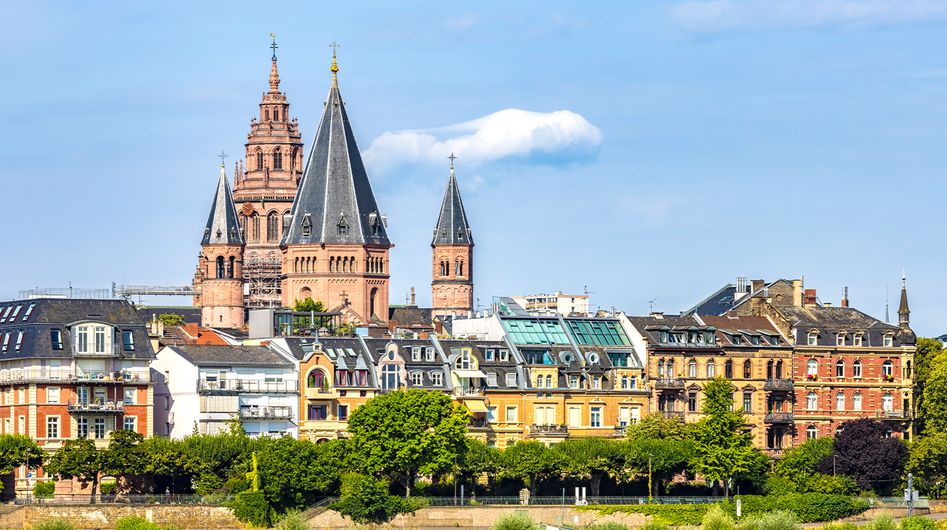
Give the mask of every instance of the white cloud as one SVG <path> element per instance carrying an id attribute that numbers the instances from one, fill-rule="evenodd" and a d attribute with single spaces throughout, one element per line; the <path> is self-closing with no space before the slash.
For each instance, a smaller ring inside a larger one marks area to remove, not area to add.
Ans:
<path id="1" fill-rule="evenodd" d="M 857 26 L 874 26 L 940 20 L 947 20 L 947 1 L 943 0 L 705 0 L 701 1 L 690 1 L 674 6 L 671 10 L 672 19 L 681 27 L 690 31 L 707 33 L 734 30 L 746 31 L 788 28 L 808 28 L 834 25 Z"/>
<path id="2" fill-rule="evenodd" d="M 566 110 L 545 113 L 514 109 L 505 109 L 471 121 L 435 129 L 386 132 L 374 139 L 364 154 L 365 162 L 377 173 L 405 163 L 430 162 L 443 163 L 444 158 L 453 153 L 470 165 L 497 160 L 517 158 L 549 163 L 569 163 L 585 159 L 595 155 L 602 138 L 602 132 L 579 114 Z"/>

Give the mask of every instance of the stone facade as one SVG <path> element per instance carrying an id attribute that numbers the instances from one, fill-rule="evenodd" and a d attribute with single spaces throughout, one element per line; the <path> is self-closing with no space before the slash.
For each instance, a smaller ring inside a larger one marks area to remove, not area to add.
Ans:
<path id="1" fill-rule="evenodd" d="M 432 307 L 434 315 L 470 315 L 473 310 L 473 245 L 433 245 L 432 258 Z"/>
<path id="2" fill-rule="evenodd" d="M 200 280 L 194 283 L 200 287 L 201 325 L 207 327 L 238 329 L 243 327 L 245 322 L 243 264 L 243 249 L 241 245 L 205 245 L 202 249 L 199 265 Z M 217 271 L 222 265 L 223 271 Z"/>

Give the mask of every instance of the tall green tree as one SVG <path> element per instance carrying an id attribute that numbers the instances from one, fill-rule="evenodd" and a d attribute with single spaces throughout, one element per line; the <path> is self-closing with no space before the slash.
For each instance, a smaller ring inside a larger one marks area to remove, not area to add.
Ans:
<path id="1" fill-rule="evenodd" d="M 464 482 L 476 482 L 478 477 L 486 476 L 491 492 L 494 485 L 494 478 L 501 468 L 501 453 L 496 447 L 492 447 L 477 439 L 470 437 L 465 440 L 466 448 L 463 454 L 459 455 L 457 466 L 457 475 Z"/>
<path id="2" fill-rule="evenodd" d="M 855 480 L 862 489 L 872 490 L 881 495 L 887 495 L 897 486 L 908 455 L 907 445 L 899 438 L 888 437 L 888 426 L 868 418 L 843 422 L 841 432 L 836 435 L 834 442 L 834 451 L 831 457 L 824 459 L 820 465 L 820 471 L 826 474 L 837 474 L 846 475 Z"/>
<path id="3" fill-rule="evenodd" d="M 353 461 L 368 473 L 383 473 L 404 486 L 407 497 L 411 495 L 417 474 L 430 475 L 452 470 L 456 460 L 464 451 L 469 413 L 442 392 L 412 389 L 405 391 L 395 391 L 373 398 L 352 412 L 348 421 L 351 447 L 355 457 Z"/>
<path id="4" fill-rule="evenodd" d="M 173 493 L 178 493 L 187 490 L 192 483 L 192 477 L 200 468 L 201 464 L 187 454 L 184 450 L 182 441 L 158 436 L 153 436 L 144 440 L 140 445 L 140 449 L 144 455 L 144 472 L 154 478 L 158 491 L 163 492 L 166 488 Z"/>
<path id="5" fill-rule="evenodd" d="M 288 437 L 269 439 L 257 453 L 257 467 L 262 491 L 274 513 L 281 514 L 291 510 L 299 510 L 311 505 L 319 496 L 326 496 L 338 490 L 341 475 L 345 468 L 345 441 L 337 440 L 316 444 L 306 440 L 299 440 Z"/>
<path id="6" fill-rule="evenodd" d="M 693 470 L 711 481 L 723 483 L 725 490 L 725 495 L 729 496 L 729 479 L 736 479 L 748 477 L 758 468 L 761 461 L 759 451 L 752 446 L 752 435 L 745 419 L 741 413 L 733 410 L 733 396 L 734 388 L 728 380 L 718 377 L 706 383 L 703 390 L 705 397 L 702 408 L 703 417 L 695 424 L 693 431 L 695 454 L 692 461 Z"/>
<path id="7" fill-rule="evenodd" d="M 560 454 L 552 450 L 541 442 L 532 440 L 520 441 L 508 446 L 502 453 L 502 474 L 508 477 L 521 480 L 527 485 L 531 494 L 535 494 L 538 481 L 560 474 L 564 462 Z"/>
<path id="8" fill-rule="evenodd" d="M 566 440 L 553 446 L 553 450 L 561 455 L 562 469 L 563 474 L 577 480 L 589 481 L 592 496 L 599 496 L 602 479 L 608 476 L 617 476 L 623 468 L 623 454 L 619 445 L 614 440 L 602 438 L 577 438 Z"/>
<path id="9" fill-rule="evenodd" d="M 919 411 L 924 420 L 924 433 L 943 432 L 947 431 L 947 354 L 941 352 L 930 359 L 920 399 Z"/>
<path id="10" fill-rule="evenodd" d="M 358 524 L 383 524 L 388 522 L 397 515 L 403 513 L 413 513 L 419 506 L 410 499 L 406 499 L 390 494 L 388 482 L 382 479 L 353 473 L 349 473 L 343 476 L 340 494 L 340 499 L 330 507 L 341 514 L 348 517 Z"/>
<path id="11" fill-rule="evenodd" d="M 117 430 L 110 433 L 110 441 L 108 447 L 100 453 L 101 469 L 104 474 L 114 476 L 127 485 L 129 475 L 135 475 L 143 473 L 146 468 L 146 456 L 140 445 L 144 438 L 140 433 L 128 430 Z"/>
<path id="12" fill-rule="evenodd" d="M 45 453 L 32 438 L 26 435 L 18 434 L 5 434 L 0 436 L 0 475 L 7 475 L 13 472 L 18 467 L 25 465 L 30 469 L 35 469 L 43 464 Z M 2 483 L 0 483 L 0 489 L 2 489 Z"/>
<path id="13" fill-rule="evenodd" d="M 626 437 L 630 440 L 658 440 L 662 439 L 681 440 L 689 439 L 690 436 L 689 427 L 683 420 L 676 416 L 666 418 L 660 415 L 655 414 L 646 416 L 639 421 L 629 426 L 626 432 Z"/>
<path id="14" fill-rule="evenodd" d="M 910 454 L 905 471 L 913 473 L 918 489 L 930 496 L 939 498 L 947 494 L 947 432 L 935 432 L 916 439 L 910 446 Z"/>
<path id="15" fill-rule="evenodd" d="M 65 441 L 62 447 L 51 456 L 45 466 L 45 470 L 48 474 L 56 476 L 62 479 L 77 479 L 83 486 L 91 484 L 91 502 L 95 503 L 102 466 L 101 452 L 97 449 L 93 441 L 87 438 L 78 438 Z"/>
<path id="16" fill-rule="evenodd" d="M 625 442 L 623 449 L 626 462 L 633 472 L 640 476 L 648 476 L 651 495 L 659 495 L 663 486 L 666 489 L 666 484 L 677 474 L 687 470 L 689 463 L 694 456 L 694 442 L 689 439 L 665 438 L 638 438 Z"/>

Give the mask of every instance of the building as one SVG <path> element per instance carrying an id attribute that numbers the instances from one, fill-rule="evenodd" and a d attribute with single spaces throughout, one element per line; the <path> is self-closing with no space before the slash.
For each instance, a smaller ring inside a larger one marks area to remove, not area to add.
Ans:
<path id="1" fill-rule="evenodd" d="M 84 437 L 93 439 L 100 448 L 107 445 L 110 432 L 121 429 L 133 430 L 147 437 L 153 433 L 153 392 L 149 364 L 155 355 L 148 338 L 148 331 L 131 304 L 121 300 L 91 299 L 33 299 L 0 303 L 0 413 L 2 434 L 27 434 L 48 451 L 56 451 L 66 440 Z M 15 488 L 18 493 L 30 490 L 25 468 L 15 472 Z M 80 485 L 62 481 L 57 486 L 61 493 L 80 490 Z M 35 478 L 43 477 L 41 469 Z"/>
<path id="2" fill-rule="evenodd" d="M 466 215 L 455 175 L 453 154 L 452 153 L 448 184 L 441 206 L 431 245 L 432 249 L 432 312 L 433 316 L 470 316 L 473 311 L 473 251 L 474 243 L 470 226 Z"/>
<path id="3" fill-rule="evenodd" d="M 388 315 L 389 293 L 389 250 L 392 246 L 387 235 L 386 219 L 379 210 L 339 91 L 337 74 L 339 69 L 333 54 L 331 86 L 291 212 L 287 218 L 280 246 L 282 253 L 282 305 L 290 308 L 295 301 L 310 298 L 321 301 L 329 308 L 343 313 L 347 321 L 363 325 L 384 323 Z"/>
<path id="4" fill-rule="evenodd" d="M 589 316 L 589 296 L 585 294 L 578 295 L 574 294 L 567 294 L 557 291 L 552 294 L 540 294 L 511 297 L 514 301 L 528 313 L 537 316 Z"/>
<path id="5" fill-rule="evenodd" d="M 156 373 L 155 412 L 159 435 L 181 438 L 195 432 L 202 434 L 215 434 L 227 431 L 237 419 L 249 436 L 297 436 L 298 403 L 299 395 L 298 373 L 293 360 L 274 348 L 262 346 L 247 346 L 175 345 L 162 348 L 151 366 Z"/>

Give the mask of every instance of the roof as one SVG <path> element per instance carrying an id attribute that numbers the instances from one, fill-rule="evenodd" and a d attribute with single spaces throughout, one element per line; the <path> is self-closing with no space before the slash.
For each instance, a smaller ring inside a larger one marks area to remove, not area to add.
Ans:
<path id="1" fill-rule="evenodd" d="M 168 346 L 196 366 L 219 366 L 223 365 L 292 367 L 293 363 L 266 347 L 260 346 L 233 346 L 203 345 Z"/>
<path id="2" fill-rule="evenodd" d="M 416 306 L 390 306 L 388 318 L 389 322 L 394 321 L 397 325 L 406 327 L 415 326 L 432 327 L 433 323 L 432 312 L 432 308 L 420 308 Z"/>
<path id="3" fill-rule="evenodd" d="M 796 338 L 796 344 L 801 345 L 807 344 L 809 330 L 825 331 L 817 335 L 817 345 L 824 346 L 835 346 L 838 333 L 843 331 L 849 334 L 856 332 L 862 332 L 866 345 L 875 346 L 883 344 L 882 336 L 889 333 L 895 334 L 894 345 L 913 344 L 913 338 L 897 334 L 902 328 L 887 323 L 851 307 L 827 306 L 805 306 L 801 307 L 791 306 L 778 309 L 797 331 Z"/>
<path id="4" fill-rule="evenodd" d="M 736 285 L 732 284 L 727 284 L 715 292 L 689 309 L 683 312 L 684 316 L 693 314 L 700 315 L 721 315 L 732 309 L 735 300 L 736 290 Z"/>
<path id="5" fill-rule="evenodd" d="M 197 307 L 182 307 L 169 306 L 165 307 L 157 306 L 151 306 L 149 307 L 138 307 L 137 311 L 143 321 L 148 322 L 157 317 L 163 314 L 174 314 L 179 315 L 184 319 L 185 323 L 199 324 L 201 320 L 201 308 Z"/>
<path id="6" fill-rule="evenodd" d="M 225 170 L 225 166 L 221 163 L 219 180 L 204 232 L 201 244 L 206 245 L 224 244 L 243 245 L 242 235 Z"/>
<path id="7" fill-rule="evenodd" d="M 444 195 L 433 237 L 432 245 L 474 245 L 472 233 L 466 216 L 454 171 L 454 166 L 452 161 L 447 188 Z"/>
<path id="8" fill-rule="evenodd" d="M 338 87 L 336 75 L 333 71 L 332 83 L 304 170 L 302 179 L 291 210 L 291 218 L 280 245 L 301 244 L 338 243 L 370 244 L 390 247 L 384 220 L 379 212 L 369 179 L 363 164 Z"/>

